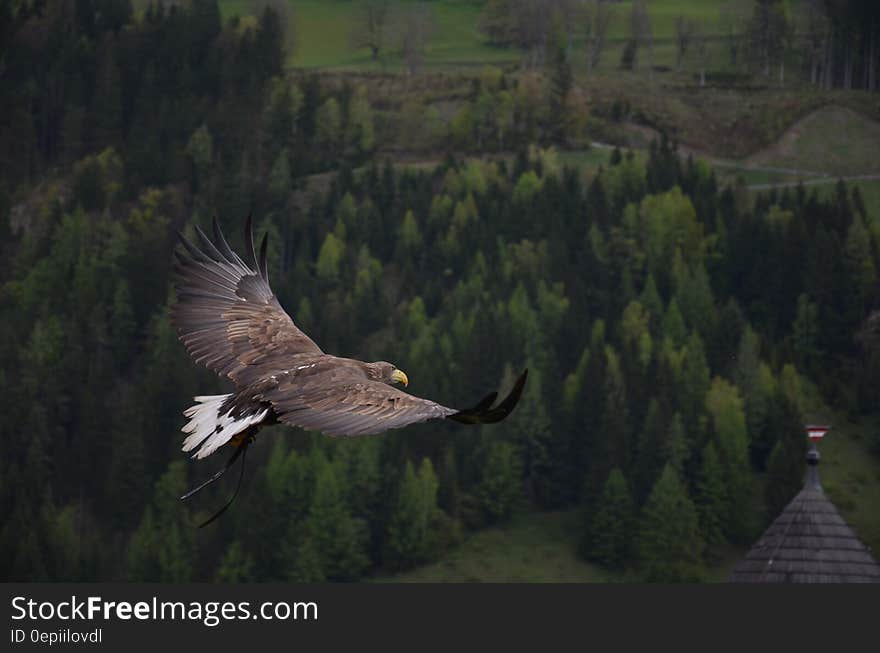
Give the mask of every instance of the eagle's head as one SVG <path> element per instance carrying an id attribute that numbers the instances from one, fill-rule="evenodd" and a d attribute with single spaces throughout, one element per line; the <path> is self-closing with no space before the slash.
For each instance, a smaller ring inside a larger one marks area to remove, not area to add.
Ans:
<path id="1" fill-rule="evenodd" d="M 401 382 L 404 386 L 408 386 L 408 378 L 406 374 L 391 363 L 382 361 L 367 364 L 367 372 L 371 379 L 393 385 Z"/>

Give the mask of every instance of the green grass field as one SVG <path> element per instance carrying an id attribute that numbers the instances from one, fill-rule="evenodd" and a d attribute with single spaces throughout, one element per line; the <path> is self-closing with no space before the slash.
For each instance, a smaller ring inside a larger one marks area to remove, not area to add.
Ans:
<path id="1" fill-rule="evenodd" d="M 359 18 L 358 0 L 291 0 L 289 14 L 295 26 L 296 46 L 289 59 L 289 65 L 298 68 L 316 68 L 370 70 L 398 70 L 401 66 L 400 57 L 391 52 L 379 62 L 372 61 L 366 51 L 353 51 L 349 44 L 349 34 Z M 490 47 L 476 28 L 481 8 L 480 3 L 469 0 L 437 0 L 423 4 L 431 11 L 434 30 L 427 48 L 425 64 L 427 69 L 446 69 L 487 64 L 517 64 L 522 54 L 514 49 Z M 672 65 L 675 60 L 674 36 L 676 18 L 680 15 L 699 21 L 707 35 L 717 35 L 721 29 L 720 14 L 724 0 L 652 0 L 648 5 L 655 42 L 654 65 Z M 608 35 L 609 46 L 600 69 L 615 70 L 628 32 L 628 18 L 631 2 L 623 1 L 614 5 L 614 12 Z M 223 18 L 251 13 L 259 3 L 252 0 L 219 0 Z M 576 69 L 580 69 L 584 58 L 583 45 L 576 36 L 573 42 L 572 57 Z"/>
<path id="2" fill-rule="evenodd" d="M 401 30 L 392 26 L 388 54 L 381 56 L 378 62 L 372 60 L 366 50 L 351 49 L 349 36 L 360 16 L 357 0 L 298 0 L 290 3 L 293 9 L 289 13 L 295 25 L 296 45 L 289 58 L 289 65 L 296 68 L 349 69 L 356 70 L 396 71 L 402 68 L 400 57 L 396 54 L 395 35 Z M 433 32 L 427 48 L 425 64 L 428 69 L 515 62 L 519 59 L 517 52 L 487 46 L 476 29 L 480 6 L 472 2 L 448 0 L 428 3 L 433 21 Z M 219 0 L 223 19 L 236 15 L 247 15 L 255 4 L 249 0 Z"/>

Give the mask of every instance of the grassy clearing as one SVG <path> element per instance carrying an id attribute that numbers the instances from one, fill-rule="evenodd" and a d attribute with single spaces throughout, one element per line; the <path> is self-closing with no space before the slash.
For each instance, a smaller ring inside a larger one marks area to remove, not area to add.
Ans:
<path id="1" fill-rule="evenodd" d="M 297 0 L 290 3 L 293 8 L 290 14 L 295 26 L 297 45 L 288 62 L 290 66 L 300 68 L 332 68 L 374 71 L 392 71 L 401 69 L 400 57 L 392 53 L 379 62 L 372 61 L 366 51 L 351 51 L 348 35 L 360 16 L 357 0 Z M 425 65 L 428 69 L 446 69 L 491 63 L 512 64 L 518 63 L 522 54 L 515 49 L 490 47 L 476 28 L 481 8 L 479 4 L 468 0 L 438 0 L 424 5 L 430 9 L 434 24 L 434 32 L 427 49 Z M 676 18 L 680 15 L 699 21 L 708 34 L 717 34 L 720 28 L 719 18 L 723 0 L 654 0 L 648 4 L 655 40 L 654 64 L 671 66 L 675 60 L 674 34 Z M 600 68 L 610 70 L 616 68 L 628 33 L 628 19 L 631 1 L 615 3 L 614 15 L 609 30 L 609 47 Z M 223 19 L 236 15 L 248 15 L 259 3 L 249 0 L 219 0 Z M 577 70 L 585 60 L 583 43 L 575 39 L 572 49 L 572 59 Z"/>
<path id="2" fill-rule="evenodd" d="M 349 36 L 359 19 L 359 3 L 352 0 L 299 0 L 290 3 L 293 9 L 290 13 L 296 36 L 296 47 L 289 57 L 288 65 L 297 68 L 313 69 L 317 68 L 383 72 L 395 72 L 402 69 L 402 62 L 398 54 L 390 52 L 380 57 L 380 61 L 373 61 L 366 50 L 355 51 L 351 48 Z M 434 25 L 434 31 L 427 48 L 425 64 L 426 69 L 446 69 L 452 67 L 517 62 L 519 55 L 515 51 L 490 47 L 485 43 L 476 28 L 480 7 L 472 2 L 449 0 L 428 3 Z M 247 0 L 219 0 L 224 20 L 234 15 L 248 15 L 255 4 Z M 394 49 L 393 41 L 401 28 L 391 26 L 392 38 L 388 48 Z"/>
<path id="3" fill-rule="evenodd" d="M 821 171 L 833 175 L 853 175 L 880 172 L 880 161 L 877 156 L 877 145 L 880 141 L 880 123 L 870 119 L 846 107 L 825 106 L 811 113 L 791 126 L 775 144 L 749 157 L 747 162 L 756 164 Z"/>
<path id="4" fill-rule="evenodd" d="M 595 147 L 585 150 L 573 150 L 559 151 L 558 156 L 559 160 L 562 164 L 575 167 L 589 173 L 593 172 L 599 168 L 599 166 L 608 167 L 612 153 L 611 149 Z"/>
<path id="5" fill-rule="evenodd" d="M 575 550 L 576 534 L 576 512 L 531 513 L 520 515 L 507 525 L 483 530 L 473 534 L 461 545 L 446 555 L 441 561 L 400 574 L 377 580 L 397 582 L 605 582 L 624 579 L 579 559 Z"/>
<path id="6" fill-rule="evenodd" d="M 439 561 L 404 573 L 373 579 L 379 582 L 568 582 L 589 583 L 612 582 L 640 582 L 635 572 L 615 573 L 585 562 L 577 555 L 578 514 L 576 510 L 545 513 L 528 513 L 519 515 L 508 525 L 481 530 L 469 536 L 467 540 Z M 729 546 L 721 552 L 721 561 L 706 572 L 707 582 L 724 582 L 745 550 Z"/>

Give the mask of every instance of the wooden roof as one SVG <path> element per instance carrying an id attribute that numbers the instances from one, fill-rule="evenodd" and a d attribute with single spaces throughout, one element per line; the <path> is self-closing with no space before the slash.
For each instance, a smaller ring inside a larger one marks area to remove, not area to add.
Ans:
<path id="1" fill-rule="evenodd" d="M 736 566 L 728 581 L 747 583 L 761 582 L 772 583 L 819 583 L 880 582 L 880 566 L 867 548 L 857 537 L 819 486 L 816 466 L 811 466 L 808 470 L 806 485 L 764 533 L 748 553 Z"/>

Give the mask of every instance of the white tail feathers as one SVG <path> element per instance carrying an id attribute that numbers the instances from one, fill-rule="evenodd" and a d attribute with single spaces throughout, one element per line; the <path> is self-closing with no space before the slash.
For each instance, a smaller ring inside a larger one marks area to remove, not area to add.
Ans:
<path id="1" fill-rule="evenodd" d="M 235 420 L 230 414 L 231 408 L 224 414 L 220 415 L 221 406 L 230 395 L 202 396 L 193 397 L 197 404 L 185 410 L 183 414 L 191 420 L 182 428 L 182 432 L 190 434 L 184 440 L 182 450 L 186 452 L 191 451 L 201 444 L 193 457 L 201 459 L 209 455 L 225 444 L 236 435 L 252 425 L 261 422 L 268 412 L 268 409 L 252 415 Z"/>

